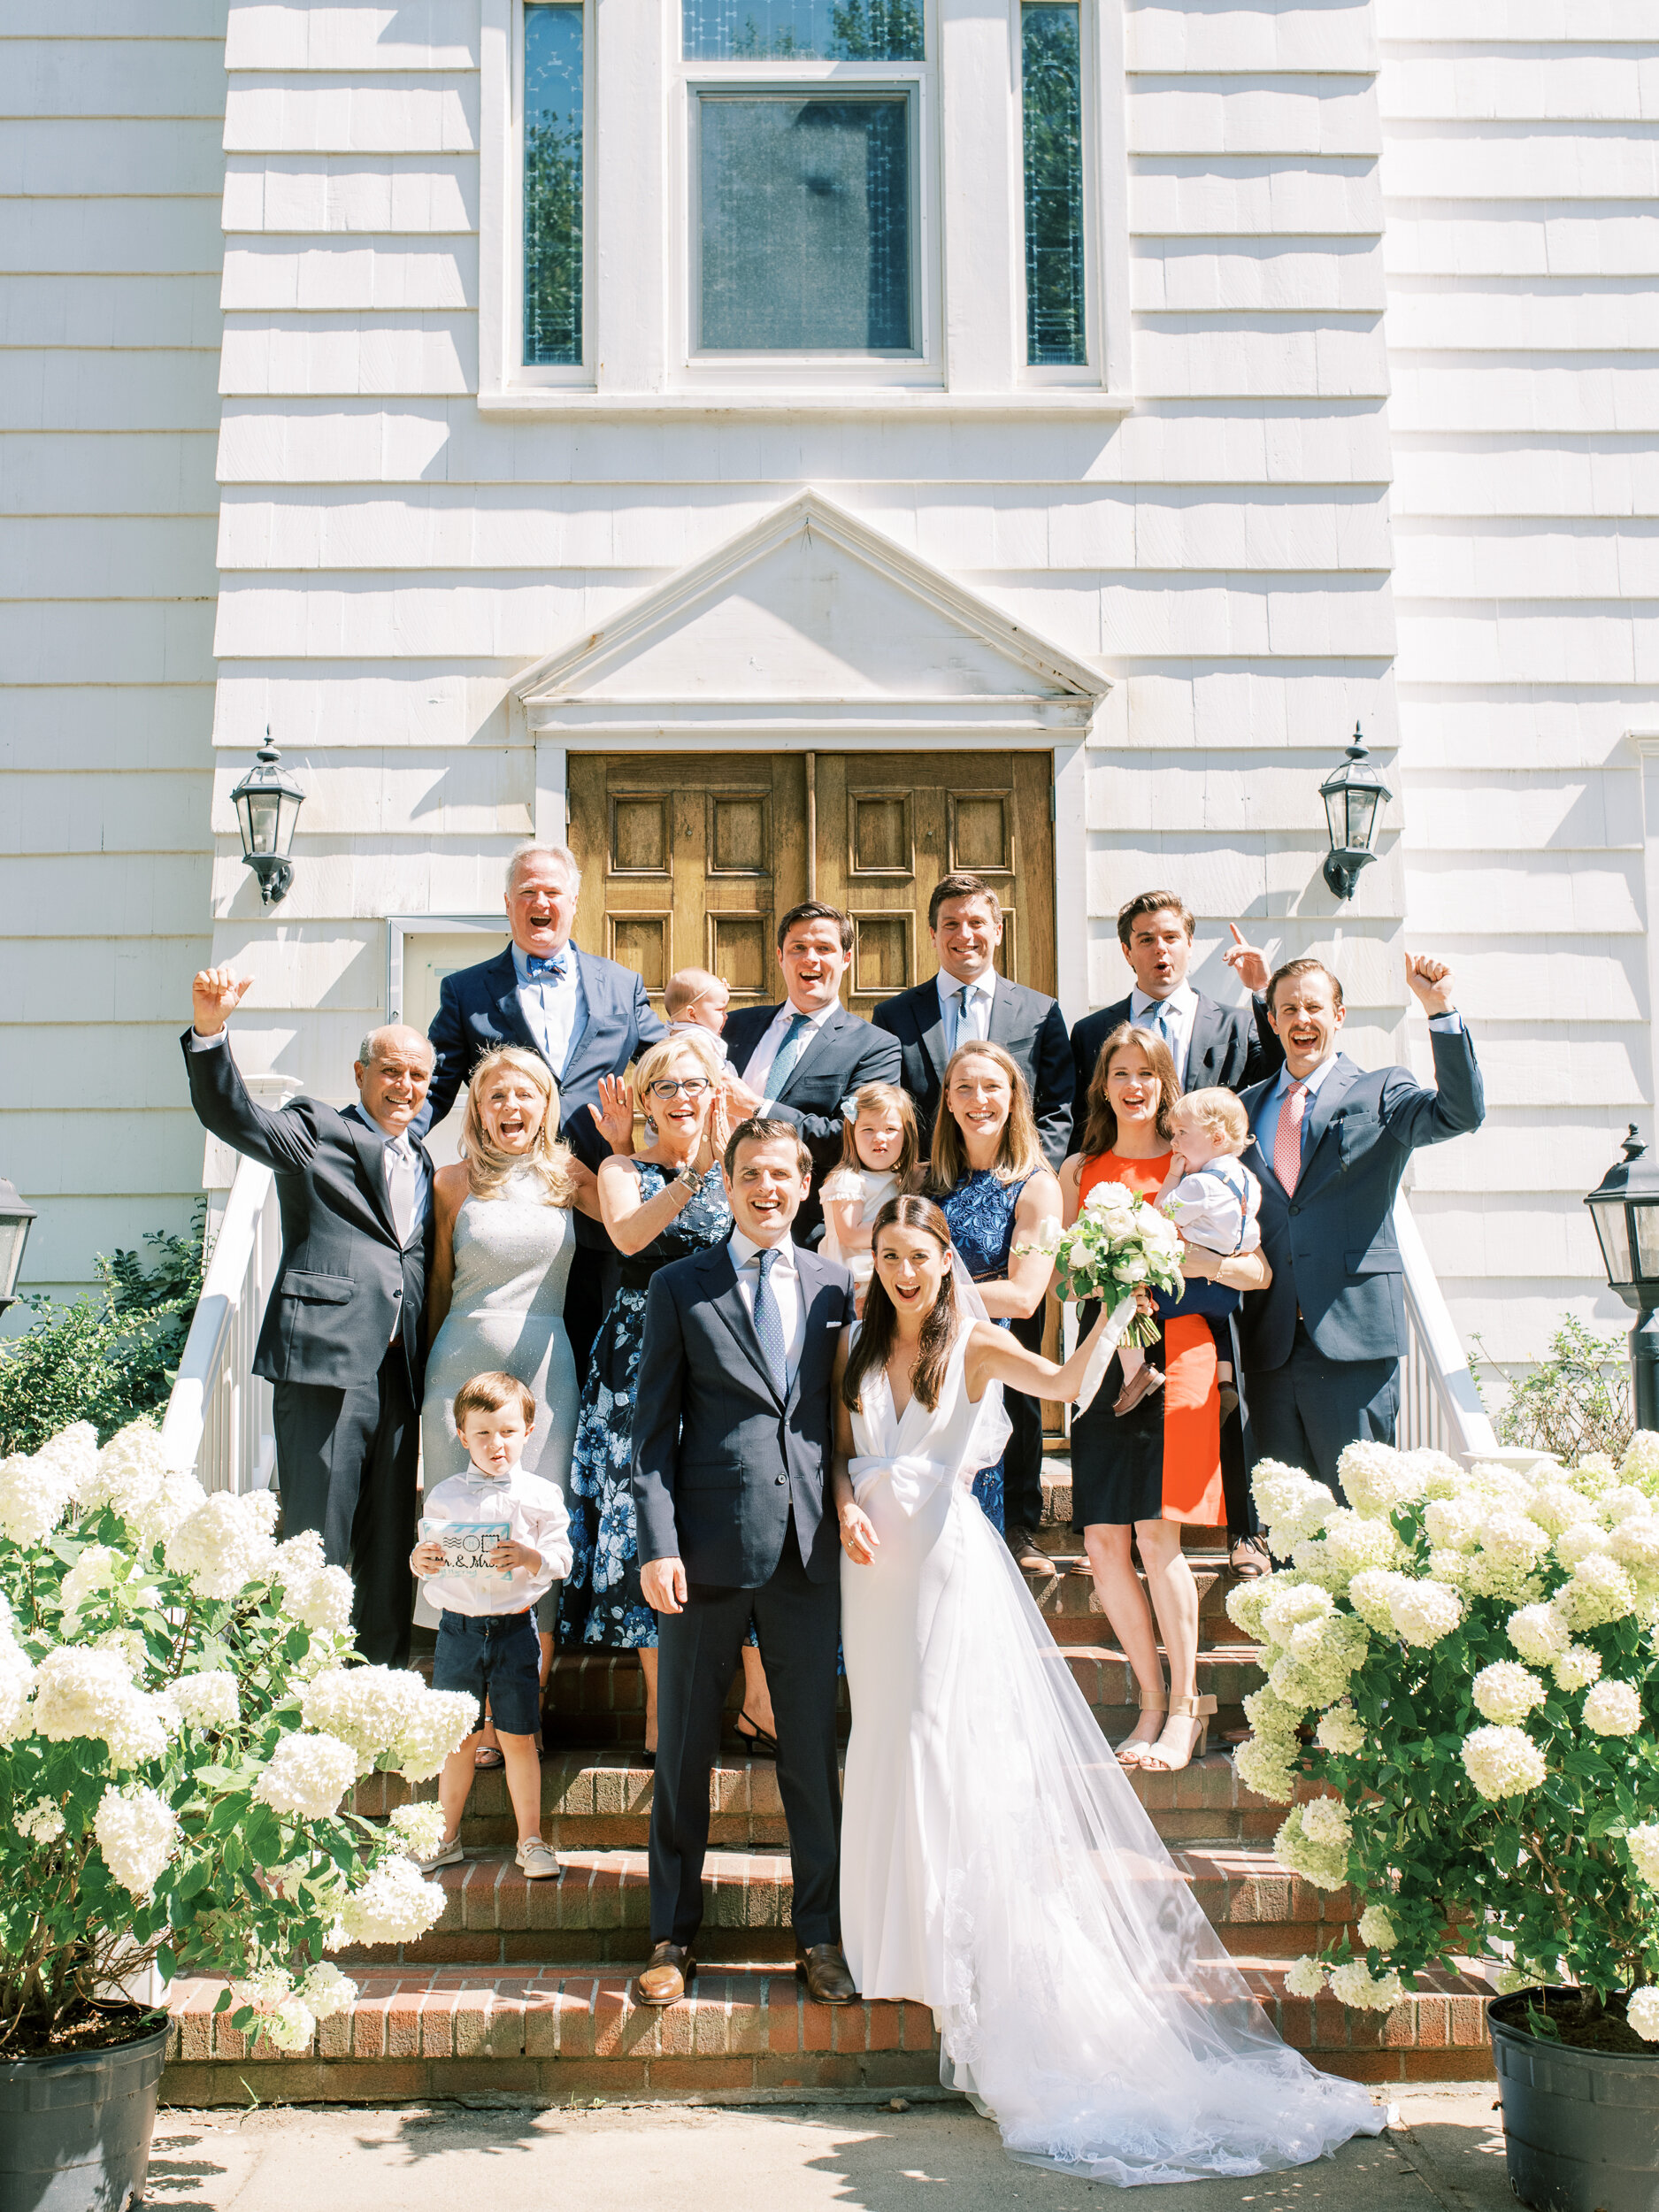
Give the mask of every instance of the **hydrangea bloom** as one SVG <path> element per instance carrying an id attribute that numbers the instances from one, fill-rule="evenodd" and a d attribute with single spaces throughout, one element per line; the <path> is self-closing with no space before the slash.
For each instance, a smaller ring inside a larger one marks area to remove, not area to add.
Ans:
<path id="1" fill-rule="evenodd" d="M 1307 1999 L 1314 1998 L 1322 1993 L 1326 1985 L 1327 1974 L 1323 1962 L 1314 1955 L 1304 1955 L 1291 1964 L 1286 1974 L 1286 1989 L 1292 1996 Z"/>
<path id="2" fill-rule="evenodd" d="M 95 1816 L 94 1832 L 101 1852 L 115 1880 L 139 1900 L 149 1898 L 172 1855 L 178 1832 L 177 1816 L 155 1791 L 144 1786 L 130 1786 L 123 1791 L 106 1787 Z"/>
<path id="3" fill-rule="evenodd" d="M 1273 1550 L 1281 1555 L 1318 1532 L 1337 1502 L 1327 1486 L 1316 1483 L 1302 1471 L 1269 1459 L 1258 1463 L 1252 1476 L 1252 1489 L 1263 1522 L 1271 1533 Z"/>
<path id="4" fill-rule="evenodd" d="M 1602 1553 L 1582 1558 L 1552 1600 L 1555 1610 L 1574 1629 L 1592 1627 L 1627 1617 L 1635 1609 L 1635 1591 L 1627 1572 L 1615 1561 Z"/>
<path id="5" fill-rule="evenodd" d="M 159 1701 L 135 1686 L 128 1657 L 116 1650 L 61 1646 L 49 1653 L 37 1670 L 33 1723 L 37 1732 L 53 1741 L 83 1738 L 104 1741 L 115 1767 L 130 1767 L 163 1755 L 166 1744 L 165 1712 Z"/>
<path id="6" fill-rule="evenodd" d="M 1607 1553 L 1632 1573 L 1651 1575 L 1659 1571 L 1659 1517 L 1645 1511 L 1639 1515 L 1628 1517 L 1614 1525 L 1606 1541 Z"/>
<path id="7" fill-rule="evenodd" d="M 1566 1624 L 1550 1604 L 1535 1603 L 1521 1609 L 1510 1616 L 1507 1626 L 1508 1638 L 1523 1658 L 1536 1665 L 1546 1665 L 1560 1656 L 1571 1640 Z"/>
<path id="8" fill-rule="evenodd" d="M 1589 1647 L 1577 1643 L 1570 1645 L 1551 1664 L 1557 1685 L 1564 1691 L 1571 1692 L 1586 1687 L 1599 1679 L 1602 1666 L 1601 1655 Z"/>
<path id="9" fill-rule="evenodd" d="M 1583 1499 L 1570 1485 L 1558 1479 L 1547 1479 L 1535 1489 L 1526 1506 L 1528 1516 L 1554 1538 L 1582 1519 L 1584 1506 Z"/>
<path id="10" fill-rule="evenodd" d="M 1648 1822 L 1631 1827 L 1626 1832 L 1625 1843 L 1639 1876 L 1651 1886 L 1659 1886 L 1659 1822 Z"/>
<path id="11" fill-rule="evenodd" d="M 1641 1700 L 1636 1687 L 1628 1682 L 1611 1679 L 1598 1681 L 1586 1692 L 1583 1708 L 1584 1724 L 1596 1734 L 1613 1738 L 1632 1735 L 1642 1724 Z"/>
<path id="12" fill-rule="evenodd" d="M 1275 1837 L 1274 1854 L 1279 1863 L 1292 1871 L 1302 1875 L 1317 1887 L 1331 1891 L 1342 1887 L 1348 1879 L 1348 1847 L 1344 1826 L 1341 1841 L 1308 1833 L 1305 1816 L 1315 1810 L 1315 1806 L 1294 1807 Z M 1339 1815 L 1342 1809 L 1334 1800 L 1317 1800 L 1315 1805 L 1330 1804 Z M 1322 1820 L 1321 1826 L 1334 1831 L 1336 1823 Z"/>
<path id="13" fill-rule="evenodd" d="M 185 1519 L 165 1541 L 165 1558 L 169 1570 L 187 1575 L 197 1594 L 207 1600 L 236 1596 L 247 1584 L 269 1574 L 275 1552 L 269 1532 L 270 1513 L 259 1502 L 273 1497 L 269 1491 L 239 1494 L 222 1491 L 211 1496 Z"/>
<path id="14" fill-rule="evenodd" d="M 1463 1614 L 1463 1601 L 1455 1590 L 1430 1579 L 1397 1576 L 1389 1594 L 1389 1611 L 1394 1627 L 1407 1644 L 1418 1648 L 1429 1648 L 1458 1628 Z"/>
<path id="15" fill-rule="evenodd" d="M 1379 1905 L 1371 1905 L 1361 1914 L 1357 1925 L 1361 1940 L 1369 1947 L 1385 1951 L 1391 1949 L 1397 1940 L 1397 1932 L 1394 1921 L 1386 1909 Z"/>
<path id="16" fill-rule="evenodd" d="M 417 1860 L 429 1857 L 439 1849 L 443 1839 L 445 1822 L 442 1807 L 436 1802 L 411 1803 L 395 1809 L 390 1817 L 390 1828 L 406 1855 Z"/>
<path id="17" fill-rule="evenodd" d="M 1626 1483 L 1652 1494 L 1659 1494 L 1659 1433 L 1638 1430 L 1632 1436 L 1618 1470 L 1621 1479 Z"/>
<path id="18" fill-rule="evenodd" d="M 1586 1557 L 1607 1551 L 1608 1532 L 1599 1522 L 1580 1521 L 1572 1524 L 1555 1538 L 1553 1548 L 1558 1563 L 1570 1571 Z"/>
<path id="19" fill-rule="evenodd" d="M 477 1709 L 469 1694 L 431 1691 L 411 1672 L 379 1667 L 333 1668 L 319 1674 L 305 1690 L 302 1708 L 306 1724 L 329 1732 L 357 1748 L 365 1772 L 377 1757 L 388 1756 L 411 1782 L 429 1778 L 471 1731 Z"/>
<path id="20" fill-rule="evenodd" d="M 111 1585 L 118 1555 L 111 1547 L 90 1543 L 65 1575 L 59 1590 L 65 1615 L 77 1614 L 99 1593 Z"/>
<path id="21" fill-rule="evenodd" d="M 182 1675 L 172 1686 L 172 1701 L 182 1721 L 206 1732 L 220 1732 L 234 1727 L 239 1717 L 236 1678 L 230 1671 L 211 1671 Z"/>
<path id="22" fill-rule="evenodd" d="M 1487 1514 L 1479 1531 L 1477 1548 L 1471 1560 L 1467 1586 L 1476 1594 L 1501 1601 L 1518 1601 L 1523 1596 L 1534 1570 L 1548 1555 L 1551 1542 L 1546 1532 L 1526 1514 L 1506 1506 Z"/>
<path id="23" fill-rule="evenodd" d="M 1471 1732 L 1464 1740 L 1460 1756 L 1471 1782 L 1482 1797 L 1493 1802 L 1540 1786 L 1548 1771 L 1543 1755 L 1521 1728 L 1509 1725 L 1487 1725 Z"/>
<path id="24" fill-rule="evenodd" d="M 263 1771 L 254 1791 L 255 1797 L 279 1811 L 311 1819 L 329 1817 L 338 1810 L 342 1797 L 357 1778 L 358 1760 L 352 1747 L 328 1734 L 295 1734 L 283 1739 Z"/>
<path id="25" fill-rule="evenodd" d="M 30 1841 L 41 1846 L 49 1845 L 65 1832 L 65 1824 L 60 1806 L 52 1799 L 42 1796 L 17 1814 L 14 1824 L 19 1832 Z"/>
<path id="26" fill-rule="evenodd" d="M 1354 1673 L 1363 1665 L 1371 1640 L 1363 1624 L 1350 1614 L 1335 1614 L 1327 1618 L 1306 1623 L 1293 1632 L 1291 1648 L 1271 1660 L 1268 1673 L 1269 1686 L 1286 1704 L 1304 1712 L 1310 1709 L 1322 1709 L 1341 1696 Z"/>
<path id="27" fill-rule="evenodd" d="M 1547 1686 L 1538 1676 L 1516 1662 L 1502 1661 L 1488 1665 L 1476 1675 L 1471 1691 L 1474 1704 L 1486 1719 L 1498 1724 L 1515 1724 L 1524 1721 L 1530 1712 L 1547 1699 Z"/>
<path id="28" fill-rule="evenodd" d="M 1348 1755 L 1357 1753 L 1363 1747 L 1366 1739 L 1366 1731 L 1351 1701 L 1345 1699 L 1322 1715 L 1316 1727 L 1316 1740 L 1322 1747 L 1334 1754 Z"/>
<path id="29" fill-rule="evenodd" d="M 1276 1594 L 1274 1586 L 1296 1579 L 1288 1574 L 1268 1575 L 1235 1584 L 1225 1598 L 1225 1608 L 1229 1619 L 1248 1637 L 1259 1642 L 1263 1634 L 1262 1622 L 1265 1609 Z"/>
<path id="30" fill-rule="evenodd" d="M 344 1633 L 350 1623 L 353 1593 L 350 1576 L 342 1569 L 325 1564 L 320 1534 L 309 1530 L 278 1547 L 272 1573 L 282 1587 L 285 1610 L 312 1630 L 335 1634 Z"/>
<path id="31" fill-rule="evenodd" d="M 1360 1618 L 1382 1633 L 1394 1633 L 1391 1602 L 1396 1584 L 1409 1584 L 1409 1578 L 1390 1569 L 1370 1569 L 1354 1577 L 1347 1594 L 1350 1604 Z"/>
<path id="32" fill-rule="evenodd" d="M 1296 1565 L 1327 1587 L 1340 1594 L 1356 1574 L 1373 1569 L 1398 1567 L 1408 1555 L 1387 1520 L 1366 1518 L 1350 1509 L 1340 1508 L 1327 1516 L 1322 1538 L 1302 1540 L 1292 1548 Z"/>
<path id="33" fill-rule="evenodd" d="M 1302 1813 L 1302 1833 L 1312 1842 L 1324 1846 L 1347 1846 L 1352 1839 L 1351 1821 L 1340 1801 L 1332 1796 L 1321 1796 L 1304 1807 Z"/>
<path id="34" fill-rule="evenodd" d="M 1256 1794 L 1271 1802 L 1288 1803 L 1294 1795 L 1296 1778 L 1292 1763 L 1295 1746 L 1279 1739 L 1255 1737 L 1240 1745 L 1234 1754 L 1234 1766 L 1240 1781 Z"/>
<path id="35" fill-rule="evenodd" d="M 77 1484 L 77 1500 L 82 1507 L 93 1511 L 106 1505 L 124 1519 L 132 1520 L 136 1510 L 156 1494 L 169 1471 L 163 1451 L 160 1431 L 152 1423 L 134 1422 L 116 1433 L 83 1471 Z"/>
<path id="36" fill-rule="evenodd" d="M 1486 1514 L 1484 1501 L 1470 1494 L 1430 1500 L 1424 1511 L 1425 1527 L 1432 1546 L 1459 1552 L 1472 1548 Z"/>
<path id="37" fill-rule="evenodd" d="M 1261 1617 L 1261 1632 L 1264 1640 L 1281 1646 L 1288 1643 L 1292 1632 L 1304 1624 L 1330 1619 L 1336 1610 L 1331 1594 L 1317 1584 L 1297 1582 L 1271 1594 Z"/>
<path id="38" fill-rule="evenodd" d="M 296 1994 L 319 2022 L 350 2009 L 357 2001 L 359 1986 L 331 1962 L 324 1962 L 311 1966 Z"/>
<path id="39" fill-rule="evenodd" d="M 1359 1440 L 1347 1446 L 1338 1460 L 1338 1478 L 1352 1508 L 1365 1518 L 1385 1517 L 1398 1508 L 1414 1502 L 1421 1494 L 1427 1471 L 1390 1446 L 1369 1440 Z"/>
<path id="40" fill-rule="evenodd" d="M 28 1724 L 29 1702 L 36 1671 L 13 1630 L 11 1613 L 4 1594 L 0 1593 L 0 1746 L 17 1738 Z"/>
<path id="41" fill-rule="evenodd" d="M 67 1470 L 62 1459 L 50 1459 L 44 1452 L 32 1455 L 17 1454 L 0 1461 L 0 1532 L 25 1547 L 44 1543 L 57 1527 L 71 1502 L 74 1487 L 73 1472 Z"/>
<path id="42" fill-rule="evenodd" d="M 357 1890 L 341 1901 L 339 1924 L 329 1948 L 338 1948 L 347 1944 L 365 1946 L 414 1941 L 435 1924 L 443 1910 L 444 1893 L 441 1885 L 424 1879 L 410 1857 L 399 1855 L 385 1859 Z"/>
<path id="43" fill-rule="evenodd" d="M 1474 1580 L 1475 1558 L 1471 1553 L 1436 1548 L 1429 1553 L 1426 1565 L 1428 1574 L 1432 1579 L 1461 1591 L 1470 1587 Z"/>
<path id="44" fill-rule="evenodd" d="M 1659 2041 L 1659 1988 L 1650 1985 L 1633 1992 L 1628 2001 L 1626 2015 L 1629 2024 L 1643 2040 Z"/>
<path id="45" fill-rule="evenodd" d="M 1387 2011 L 1401 2001 L 1404 1993 L 1398 1972 L 1392 1970 L 1374 1978 L 1363 1960 L 1352 1960 L 1331 1970 L 1331 1991 L 1342 2003 L 1353 2008 Z"/>

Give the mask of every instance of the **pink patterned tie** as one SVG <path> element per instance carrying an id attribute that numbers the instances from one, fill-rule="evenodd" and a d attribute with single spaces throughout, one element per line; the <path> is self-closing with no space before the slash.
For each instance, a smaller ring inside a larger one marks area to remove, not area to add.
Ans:
<path id="1" fill-rule="evenodd" d="M 1309 1087 L 1303 1082 L 1294 1082 L 1283 1103 L 1276 1128 L 1273 1156 L 1273 1170 L 1287 1195 L 1294 1194 L 1299 1178 L 1302 1163 L 1302 1132 Z"/>

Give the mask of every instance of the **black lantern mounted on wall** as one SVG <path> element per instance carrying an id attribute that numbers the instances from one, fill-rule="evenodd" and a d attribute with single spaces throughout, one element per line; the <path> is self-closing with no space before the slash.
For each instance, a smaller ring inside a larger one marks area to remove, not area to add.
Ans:
<path id="1" fill-rule="evenodd" d="M 21 1198 L 10 1180 L 0 1176 L 0 1314 L 16 1302 L 17 1286 L 30 1228 L 37 1212 Z"/>
<path id="2" fill-rule="evenodd" d="M 293 868 L 289 856 L 296 819 L 306 794 L 281 769 L 280 751 L 271 741 L 268 727 L 265 744 L 257 753 L 256 764 L 230 795 L 237 814 L 244 861 L 258 878 L 263 904 L 268 909 L 280 902 L 292 884 Z"/>
<path id="3" fill-rule="evenodd" d="M 1342 762 L 1319 787 L 1325 808 L 1330 849 L 1324 864 L 1324 879 L 1335 897 L 1343 901 L 1352 898 L 1361 871 L 1376 857 L 1374 846 L 1382 811 L 1392 793 L 1370 759 L 1357 721 L 1355 734 Z"/>
<path id="4" fill-rule="evenodd" d="M 1632 1124 L 1624 1145 L 1622 1158 L 1609 1168 L 1598 1188 L 1585 1197 L 1597 1232 L 1609 1284 L 1640 1317 L 1629 1337 L 1637 1427 L 1659 1431 L 1659 1171 Z"/>

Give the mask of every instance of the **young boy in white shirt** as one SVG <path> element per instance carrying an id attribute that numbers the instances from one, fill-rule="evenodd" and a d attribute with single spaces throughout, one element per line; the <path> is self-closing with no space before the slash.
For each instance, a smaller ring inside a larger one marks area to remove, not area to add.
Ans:
<path id="1" fill-rule="evenodd" d="M 541 1835 L 541 1768 L 535 1743 L 540 1706 L 540 1647 L 534 1618 L 537 1601 L 572 1563 L 566 1507 L 557 1484 L 521 1471 L 518 1463 L 536 1412 L 533 1394 L 518 1379 L 498 1371 L 475 1376 L 459 1390 L 452 1404 L 457 1435 L 470 1454 L 469 1468 L 439 1484 L 425 1501 L 420 1541 L 409 1562 L 441 1619 L 432 1679 L 434 1689 L 471 1693 L 477 1701 L 478 1727 L 445 1762 L 439 1782 L 445 1838 L 434 1855 L 420 1862 L 423 1872 L 464 1860 L 458 1829 L 472 1785 L 487 1706 L 497 1732 L 518 1830 L 517 1864 L 529 1879 L 557 1878 L 562 1870 Z M 469 1547 L 464 1531 L 480 1532 Z"/>

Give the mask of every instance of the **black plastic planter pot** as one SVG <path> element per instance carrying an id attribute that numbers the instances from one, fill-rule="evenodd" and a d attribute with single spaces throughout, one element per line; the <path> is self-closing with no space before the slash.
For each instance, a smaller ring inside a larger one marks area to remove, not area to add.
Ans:
<path id="1" fill-rule="evenodd" d="M 0 2062 L 0 2212 L 122 2212 L 142 2198 L 168 2028 L 165 2014 L 134 2010 L 133 2040 L 94 2050 Z"/>
<path id="2" fill-rule="evenodd" d="M 1659 2212 L 1659 2055 L 1650 2058 L 1609 2054 L 1541 2039 L 1499 2015 L 1519 2000 L 1507 1997 L 1488 2004 L 1487 2016 L 1502 2099 L 1509 2178 L 1515 2197 L 1536 2212 Z"/>

